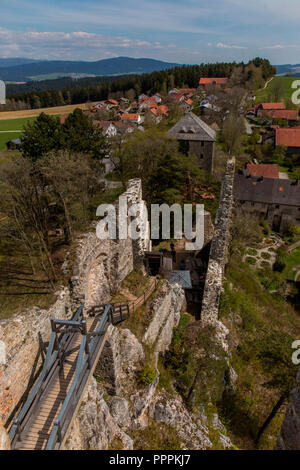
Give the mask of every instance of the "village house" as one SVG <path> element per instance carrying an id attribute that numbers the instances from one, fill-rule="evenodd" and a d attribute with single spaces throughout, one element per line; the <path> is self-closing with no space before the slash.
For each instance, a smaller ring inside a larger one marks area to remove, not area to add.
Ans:
<path id="1" fill-rule="evenodd" d="M 133 123 L 140 124 L 142 123 L 142 119 L 140 115 L 141 114 L 135 113 L 125 113 L 121 115 L 121 120 L 124 121 L 128 121 Z"/>
<path id="2" fill-rule="evenodd" d="M 103 131 L 103 132 L 106 137 L 113 137 L 117 135 L 117 129 L 113 122 L 111 121 L 103 121 L 93 120 L 93 125 L 96 127 L 100 127 Z"/>
<path id="3" fill-rule="evenodd" d="M 284 110 L 286 109 L 285 104 L 282 102 L 269 102 L 265 103 L 261 103 L 255 106 L 254 111 L 256 116 L 258 116 L 260 111 L 267 111 Z"/>
<path id="4" fill-rule="evenodd" d="M 189 112 L 172 128 L 167 133 L 178 140 L 180 151 L 188 155 L 194 155 L 197 157 L 200 168 L 212 174 L 214 170 L 214 149 L 216 138 L 216 132 L 212 129 L 201 119 L 193 113 Z"/>
<path id="5" fill-rule="evenodd" d="M 300 127 L 288 128 L 279 128 L 279 127 L 275 129 L 275 143 L 276 147 L 279 146 L 283 146 L 287 147 L 287 156 L 300 155 Z"/>
<path id="6" fill-rule="evenodd" d="M 292 225 L 300 226 L 300 181 L 296 180 L 287 180 L 275 178 L 252 177 L 241 175 L 236 175 L 234 183 L 234 198 L 241 204 L 243 211 L 252 212 L 268 220 L 273 230 L 279 231 L 283 231 L 287 229 Z"/>
<path id="7" fill-rule="evenodd" d="M 277 120 L 282 120 L 286 121 L 288 126 L 292 126 L 296 124 L 298 120 L 298 111 L 296 110 L 259 110 L 258 112 L 258 116 L 263 116 L 268 117 L 272 119 L 272 121 Z"/>
<path id="8" fill-rule="evenodd" d="M 279 178 L 279 168 L 277 164 L 263 164 L 247 163 L 245 166 L 244 171 L 244 175 L 247 176 L 257 177 L 272 178 Z"/>
<path id="9" fill-rule="evenodd" d="M 199 86 L 205 88 L 211 86 L 215 86 L 219 88 L 223 87 L 227 84 L 228 80 L 228 78 L 206 78 L 202 77 L 199 81 Z"/>

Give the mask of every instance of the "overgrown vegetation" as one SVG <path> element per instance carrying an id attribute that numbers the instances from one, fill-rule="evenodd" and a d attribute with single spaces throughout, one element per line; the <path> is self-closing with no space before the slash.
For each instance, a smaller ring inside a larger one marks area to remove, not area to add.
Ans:
<path id="1" fill-rule="evenodd" d="M 226 272 L 225 290 L 221 297 L 220 308 L 221 319 L 230 329 L 230 342 L 232 349 L 231 365 L 238 374 L 238 381 L 233 392 L 226 392 L 218 403 L 219 411 L 229 424 L 233 440 L 240 448 L 252 448 L 256 446 L 262 449 L 273 449 L 278 436 L 283 415 L 279 413 L 295 383 L 297 369 L 292 362 L 292 342 L 300 334 L 300 321 L 299 312 L 286 300 L 288 287 L 280 273 L 272 271 L 270 267 L 260 270 L 241 261 L 246 249 L 247 239 L 254 240 L 260 237 L 257 228 L 239 213 L 234 222 L 232 232 L 234 236 L 231 245 L 231 256 Z M 258 219 L 256 227 L 260 226 Z"/>

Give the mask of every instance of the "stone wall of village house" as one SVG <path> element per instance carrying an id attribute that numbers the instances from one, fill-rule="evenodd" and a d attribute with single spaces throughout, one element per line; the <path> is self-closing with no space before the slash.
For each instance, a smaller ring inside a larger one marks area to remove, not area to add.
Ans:
<path id="1" fill-rule="evenodd" d="M 267 218 L 271 228 L 276 221 L 277 217 L 281 218 L 280 223 L 280 231 L 283 231 L 288 228 L 289 225 L 296 225 L 300 226 L 300 208 L 295 206 L 270 204 L 265 203 L 245 201 L 242 204 L 243 209 L 247 210 L 247 211 L 256 213 L 256 214 L 261 216 Z M 300 192 L 300 186 L 299 189 Z"/>
<path id="2" fill-rule="evenodd" d="M 234 175 L 235 169 L 235 159 L 233 158 L 228 161 L 225 175 L 223 180 L 220 201 L 220 205 L 216 217 L 214 235 L 212 240 L 203 297 L 201 315 L 201 320 L 204 325 L 215 325 L 218 320 L 219 302 L 222 288 L 224 272 L 227 261 L 228 251 L 230 240 L 230 227 L 232 218 L 233 198 Z"/>
<path id="3" fill-rule="evenodd" d="M 214 168 L 214 142 L 196 141 L 189 141 L 189 155 L 196 155 L 197 157 L 200 168 L 208 172 L 208 173 L 212 173 Z"/>

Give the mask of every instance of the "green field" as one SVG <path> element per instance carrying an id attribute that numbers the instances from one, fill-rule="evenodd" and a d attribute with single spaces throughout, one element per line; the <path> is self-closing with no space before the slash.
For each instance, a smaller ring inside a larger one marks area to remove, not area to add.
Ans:
<path id="1" fill-rule="evenodd" d="M 282 95 L 279 101 L 283 101 L 285 102 L 290 99 L 295 90 L 291 85 L 296 80 L 300 80 L 300 77 L 274 77 L 265 90 L 258 90 L 256 96 L 256 103 L 262 102 L 266 102 L 275 101 L 276 95 L 276 91 L 275 91 L 278 86 L 278 82 L 282 82 Z"/>
<path id="2" fill-rule="evenodd" d="M 21 118 L 17 119 L 7 120 L 0 121 L 0 150 L 6 149 L 6 143 L 11 140 L 19 138 L 22 134 L 23 126 L 29 122 L 32 122 L 37 118 L 33 117 L 28 118 Z M 6 130 L 8 132 L 2 132 Z"/>
<path id="3" fill-rule="evenodd" d="M 22 127 L 29 122 L 33 122 L 36 118 L 37 117 L 30 117 L 26 118 L 22 118 L 6 120 L 0 120 L 0 131 L 20 131 L 24 128 Z"/>
<path id="4" fill-rule="evenodd" d="M 292 252 L 284 257 L 284 261 L 286 265 L 286 267 L 283 272 L 284 275 L 286 279 L 291 280 L 295 280 L 295 277 L 298 271 L 300 271 L 300 247 L 298 247 Z M 300 279 L 298 276 L 298 280 L 300 283 Z"/>
<path id="5" fill-rule="evenodd" d="M 13 132 L 1 133 L 0 131 L 0 150 L 4 150 L 6 147 L 6 143 L 11 140 L 13 140 L 19 138 L 22 134 L 22 132 Z"/>

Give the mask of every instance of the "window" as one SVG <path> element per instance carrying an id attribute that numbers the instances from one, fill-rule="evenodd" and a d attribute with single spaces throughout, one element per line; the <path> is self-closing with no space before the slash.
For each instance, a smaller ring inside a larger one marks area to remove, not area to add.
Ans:
<path id="1" fill-rule="evenodd" d="M 202 153 L 200 157 L 202 160 L 204 157 L 204 155 Z"/>
<path id="2" fill-rule="evenodd" d="M 204 147 L 204 143 L 205 142 L 201 141 L 201 147 Z"/>

